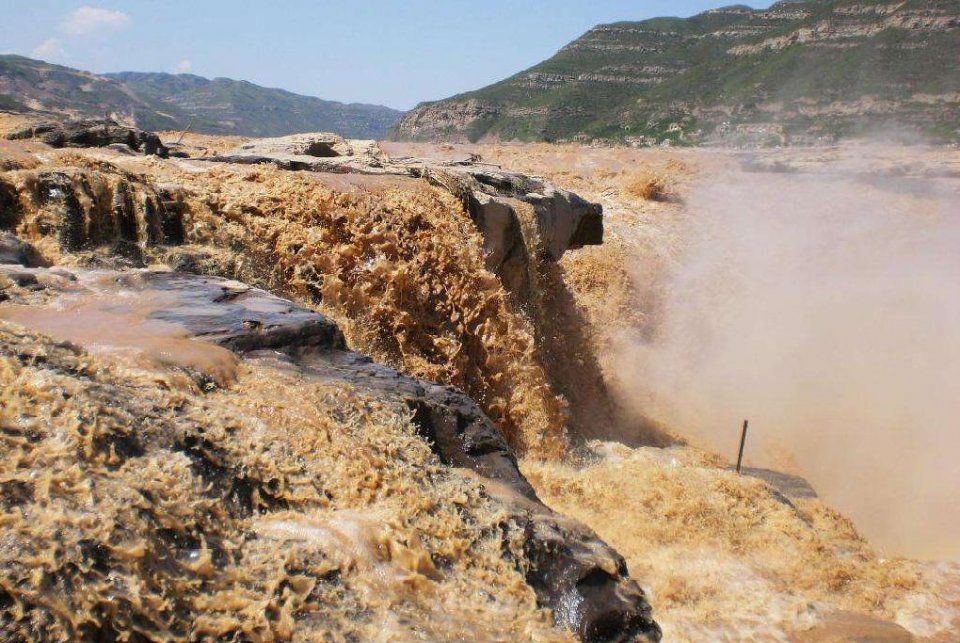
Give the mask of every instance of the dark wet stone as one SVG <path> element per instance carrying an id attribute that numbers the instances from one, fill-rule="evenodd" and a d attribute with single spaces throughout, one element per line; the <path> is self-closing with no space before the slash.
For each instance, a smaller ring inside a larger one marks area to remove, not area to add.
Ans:
<path id="1" fill-rule="evenodd" d="M 14 186 L 9 184 L 4 181 L 0 181 L 0 230 L 13 228 L 20 217 L 21 211 L 18 192 Z"/>
<path id="2" fill-rule="evenodd" d="M 801 499 L 816 499 L 818 495 L 816 491 L 807 480 L 799 476 L 768 469 L 746 467 L 742 469 L 742 474 L 763 480 L 769 484 L 777 491 L 788 498 Z"/>
<path id="3" fill-rule="evenodd" d="M 503 522 L 520 528 L 525 537 L 524 550 L 530 564 L 525 577 L 542 605 L 551 609 L 559 626 L 568 628 L 584 641 L 660 640 L 660 630 L 650 615 L 650 607 L 640 586 L 628 576 L 624 559 L 583 524 L 555 513 L 540 501 L 497 428 L 472 399 L 456 389 L 411 378 L 349 350 L 338 327 L 325 316 L 254 287 L 226 279 L 175 272 L 141 270 L 86 272 L 75 269 L 82 281 L 96 280 L 98 291 L 154 298 L 162 304 L 147 317 L 180 325 L 197 339 L 227 347 L 244 357 L 307 379 L 344 382 L 385 402 L 410 409 L 415 427 L 444 465 L 471 471 L 481 479 L 488 494 L 498 500 L 507 514 Z"/>
<path id="4" fill-rule="evenodd" d="M 20 240 L 10 232 L 0 232 L 0 264 L 20 264 L 27 265 L 30 253 L 30 249 L 28 245 Z"/>
<path id="5" fill-rule="evenodd" d="M 60 148 L 67 147 L 80 148 L 125 145 L 130 149 L 149 155 L 166 156 L 167 149 L 156 134 L 135 128 L 124 126 L 110 119 L 82 119 L 67 121 L 63 123 L 40 123 L 8 134 L 7 138 L 13 140 L 36 138 L 53 147 Z"/>

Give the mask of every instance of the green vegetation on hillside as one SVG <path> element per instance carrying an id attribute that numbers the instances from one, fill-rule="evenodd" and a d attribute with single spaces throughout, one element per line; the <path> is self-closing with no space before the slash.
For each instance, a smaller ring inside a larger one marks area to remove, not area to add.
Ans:
<path id="1" fill-rule="evenodd" d="M 955 0 L 811 0 L 779 3 L 764 11 L 737 6 L 709 11 L 688 19 L 658 18 L 641 22 L 623 22 L 595 27 L 548 60 L 496 84 L 441 101 L 422 104 L 402 119 L 395 134 L 400 138 L 424 139 L 439 138 L 546 140 L 590 138 L 646 143 L 694 144 L 719 139 L 777 143 L 826 141 L 849 134 L 888 130 L 909 131 L 948 140 L 960 138 L 957 128 L 960 94 L 960 7 Z M 467 117 L 453 118 L 449 114 L 462 114 L 464 105 L 472 106 Z"/>

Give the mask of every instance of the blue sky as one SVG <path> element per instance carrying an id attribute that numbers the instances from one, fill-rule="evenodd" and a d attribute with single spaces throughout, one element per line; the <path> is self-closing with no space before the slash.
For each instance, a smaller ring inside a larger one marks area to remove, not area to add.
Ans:
<path id="1" fill-rule="evenodd" d="M 376 103 L 407 110 L 421 100 L 437 99 L 494 82 L 542 60 L 592 26 L 601 23 L 666 15 L 687 16 L 735 1 L 710 0 L 300 0 L 261 2 L 242 0 L 141 0 L 137 1 L 3 0 L 3 19 L 0 23 L 0 52 L 21 54 L 96 72 L 127 71 L 186 71 L 208 77 L 225 76 L 334 100 Z M 770 0 L 753 0 L 752 7 L 770 6 Z"/>

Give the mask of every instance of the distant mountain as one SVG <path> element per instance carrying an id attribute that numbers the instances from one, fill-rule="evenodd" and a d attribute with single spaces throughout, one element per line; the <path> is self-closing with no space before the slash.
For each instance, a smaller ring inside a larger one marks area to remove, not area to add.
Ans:
<path id="1" fill-rule="evenodd" d="M 153 105 L 159 113 L 180 114 L 180 120 L 196 118 L 193 130 L 214 133 L 233 133 L 257 136 L 275 136 L 304 131 L 331 131 L 350 138 L 384 138 L 402 115 L 400 111 L 383 106 L 353 103 L 347 104 L 300 95 L 279 89 L 265 88 L 246 81 L 218 78 L 211 80 L 194 75 L 125 72 L 106 75 Z"/>
<path id="2" fill-rule="evenodd" d="M 176 126 L 176 118 L 159 116 L 151 106 L 120 83 L 91 73 L 51 64 L 16 55 L 0 55 L 0 108 L 18 111 L 36 111 L 75 116 L 102 116 L 109 114 L 121 116 L 127 120 L 152 120 L 152 124 L 165 128 Z"/>
<path id="3" fill-rule="evenodd" d="M 149 130 L 190 128 L 195 132 L 257 136 L 274 136 L 307 131 L 330 131 L 352 138 L 384 138 L 400 117 L 401 112 L 382 106 L 333 102 L 226 78 L 206 79 L 196 75 L 128 72 L 98 75 L 15 55 L 1 55 L 0 60 L 0 109 L 45 112 L 74 116 L 102 116 L 107 114 Z"/>
<path id="4" fill-rule="evenodd" d="M 508 139 L 531 140 L 606 139 L 647 143 L 694 143 L 718 140 L 763 143 L 815 142 L 874 132 L 890 132 L 948 140 L 960 140 L 960 2 L 956 0 L 799 0 L 777 3 L 766 11 L 736 6 L 709 11 L 688 19 L 660 18 L 639 22 L 624 22 L 595 27 L 548 60 L 496 84 L 444 100 L 421 104 L 402 118 L 394 135 L 403 139 Z"/>

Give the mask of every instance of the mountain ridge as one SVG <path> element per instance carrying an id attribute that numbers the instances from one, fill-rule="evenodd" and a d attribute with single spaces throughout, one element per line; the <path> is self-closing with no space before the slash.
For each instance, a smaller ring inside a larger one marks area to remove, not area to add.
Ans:
<path id="1" fill-rule="evenodd" d="M 738 140 L 775 144 L 828 142 L 877 130 L 905 129 L 912 135 L 960 141 L 960 70 L 954 62 L 960 57 L 960 6 L 946 0 L 804 0 L 777 3 L 762 11 L 739 5 L 710 10 L 689 18 L 665 17 L 598 25 L 559 50 L 553 57 L 489 86 L 438 101 L 422 103 L 402 118 L 393 136 L 411 140 L 606 140 L 642 144 L 695 144 Z"/>
<path id="2" fill-rule="evenodd" d="M 308 131 L 334 131 L 349 138 L 384 138 L 402 112 L 383 106 L 358 103 L 345 103 L 297 94 L 280 88 L 267 88 L 248 81 L 219 77 L 211 79 L 192 74 L 173 74 L 161 72 L 125 72 L 97 74 L 16 55 L 0 55 L 0 109 L 41 112 L 68 116 L 101 117 L 106 114 L 145 129 L 154 130 L 191 128 L 195 132 L 224 135 L 275 136 Z"/>

